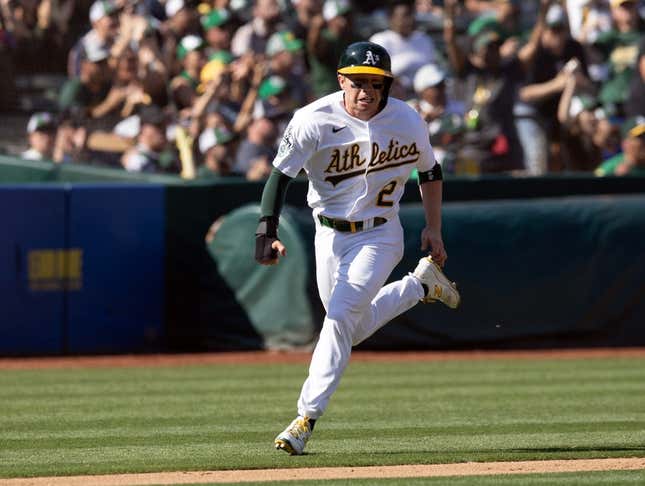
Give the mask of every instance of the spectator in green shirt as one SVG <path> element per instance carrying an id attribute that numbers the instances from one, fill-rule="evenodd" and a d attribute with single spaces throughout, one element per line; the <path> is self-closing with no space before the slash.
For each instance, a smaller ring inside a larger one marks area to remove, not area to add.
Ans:
<path id="1" fill-rule="evenodd" d="M 170 89 L 174 103 L 180 110 L 192 106 L 195 100 L 200 77 L 200 73 L 205 64 L 205 59 L 203 51 L 205 44 L 201 37 L 193 35 L 188 35 L 181 40 L 177 48 L 177 57 L 181 63 L 183 70 L 171 80 Z"/>
<path id="2" fill-rule="evenodd" d="M 353 28 L 353 13 L 350 3 L 346 0 L 327 0 L 323 7 L 323 14 L 315 16 L 312 20 L 306 43 L 313 91 L 316 98 L 326 95 L 339 90 L 337 75 L 337 63 L 346 46 L 360 39 L 355 36 Z"/>
<path id="3" fill-rule="evenodd" d="M 99 115 L 95 111 L 100 104 L 104 101 L 109 91 L 109 85 L 110 69 L 108 65 L 109 53 L 105 47 L 98 43 L 88 43 L 80 65 L 80 77 L 68 79 L 62 87 L 58 102 L 60 112 L 72 110 L 82 112 L 90 118 L 95 118 Z"/>
<path id="4" fill-rule="evenodd" d="M 600 35 L 594 44 L 595 48 L 600 50 L 607 60 L 609 67 L 608 78 L 603 82 L 599 96 L 601 101 L 609 113 L 619 115 L 624 115 L 624 104 L 626 100 L 631 80 L 635 72 L 638 55 L 638 49 L 639 39 L 642 34 L 642 23 L 638 10 L 638 3 L 634 0 L 611 0 L 611 11 L 614 24 L 613 29 Z"/>
<path id="5" fill-rule="evenodd" d="M 645 175 L 645 117 L 639 116 L 630 118 L 623 124 L 621 128 L 623 152 L 609 159 L 596 169 L 595 174 L 599 176 L 614 175 L 618 176 L 633 175 Z"/>

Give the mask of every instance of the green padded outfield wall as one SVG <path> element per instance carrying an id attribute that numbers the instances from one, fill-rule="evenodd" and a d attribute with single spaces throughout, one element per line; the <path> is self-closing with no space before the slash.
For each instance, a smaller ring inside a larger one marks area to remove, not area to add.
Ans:
<path id="1" fill-rule="evenodd" d="M 494 201 L 471 203 L 446 203 L 444 211 L 444 236 L 449 254 L 446 272 L 459 286 L 463 299 L 461 309 L 452 311 L 439 304 L 417 306 L 388 326 L 366 343 L 366 347 L 377 348 L 403 347 L 464 348 L 511 348 L 645 345 L 645 195 L 628 196 L 576 197 L 549 199 Z M 418 256 L 419 234 L 423 223 L 421 207 L 407 206 L 400 212 L 406 233 L 406 255 L 392 276 L 399 277 L 413 267 Z"/>
<path id="2" fill-rule="evenodd" d="M 169 346 L 176 351 L 198 350 L 260 349 L 265 346 L 264 338 L 253 325 L 247 313 L 235 298 L 235 292 L 219 274 L 217 263 L 208 252 L 204 238 L 211 224 L 219 217 L 246 204 L 255 204 L 260 200 L 263 184 L 231 180 L 220 184 L 196 183 L 186 186 L 169 186 L 166 192 L 167 228 L 166 289 L 166 320 Z M 598 194 L 645 193 L 645 178 L 618 178 L 600 179 L 587 175 L 565 175 L 534 179 L 516 179 L 500 177 L 481 179 L 454 179 L 445 181 L 444 190 L 446 225 L 451 218 L 450 207 L 460 201 L 473 201 L 465 204 L 464 214 L 473 213 L 483 218 L 492 210 L 487 201 L 495 207 L 504 198 L 543 198 L 546 203 L 553 202 L 551 208 L 559 208 L 561 201 L 558 197 L 568 194 Z M 301 228 L 309 242 L 308 251 L 312 253 L 313 226 L 309 210 L 305 208 L 307 184 L 303 179 L 292 182 L 287 195 L 287 204 L 302 211 Z M 511 330 L 498 321 L 494 339 L 484 340 L 483 345 L 494 347 L 510 346 L 514 343 L 537 347 L 550 345 L 550 341 L 537 329 L 538 338 L 534 339 L 521 330 L 521 340 L 510 333 L 502 335 L 497 329 Z M 322 307 L 318 299 L 314 281 L 310 279 L 308 290 L 316 324 L 321 323 Z M 437 347 L 456 347 L 480 344 L 479 341 L 453 340 L 440 333 L 436 336 Z M 414 320 L 407 326 L 398 326 L 398 333 L 405 342 L 414 344 L 415 332 L 407 339 L 404 335 L 417 325 L 424 329 L 426 325 Z M 416 183 L 409 183 L 403 201 L 418 203 L 419 199 Z M 448 269 L 452 271 L 459 263 L 457 248 L 449 248 L 451 255 Z M 580 335 L 576 334 L 570 342 L 558 336 L 557 340 L 560 345 L 580 345 Z M 500 255 L 478 255 L 484 260 L 501 264 Z M 376 347 L 387 347 L 388 340 L 379 341 L 376 335 L 370 344 Z M 476 250 L 468 247 L 462 262 L 468 261 Z M 411 239 L 418 238 L 418 233 L 406 224 Z M 405 257 L 411 260 L 419 257 L 409 252 Z M 489 285 L 493 288 L 497 276 L 493 274 Z M 252 240 L 255 227 L 246 230 Z M 484 235 L 488 230 L 485 224 L 480 227 Z M 472 241 L 476 236 L 468 234 L 466 241 Z M 522 205 L 530 205 L 530 200 L 523 200 Z M 546 296 L 536 295 L 535 299 L 546 299 Z M 277 292 L 275 298 L 282 298 L 283 294 Z M 541 202 L 536 202 L 535 208 L 541 207 Z M 476 211 L 480 207 L 486 207 L 485 211 Z M 401 319 L 411 319 L 411 313 Z M 409 271 L 402 265 L 400 271 Z M 594 198 L 581 198 L 584 202 Z M 513 295 L 505 299 L 512 302 Z M 464 311 L 461 315 L 471 315 Z"/>
<path id="3" fill-rule="evenodd" d="M 458 283 L 464 301 L 458 311 L 452 311 L 439 304 L 419 305 L 393 321 L 361 345 L 364 349 L 417 349 L 506 348 L 645 345 L 645 196 L 606 196 L 474 202 L 449 202 L 444 205 L 444 236 L 449 255 L 446 273 Z M 301 280 L 304 267 L 308 269 L 309 279 L 314 280 L 313 257 L 301 251 L 290 252 L 282 263 L 293 268 L 291 280 L 281 271 L 254 265 L 252 259 L 252 246 L 247 235 L 252 235 L 257 219 L 248 216 L 257 213 L 256 205 L 230 212 L 218 235 L 229 244 L 237 238 L 244 252 L 219 252 L 216 259 L 227 275 L 237 275 L 237 282 L 230 282 L 234 293 L 247 290 L 250 284 L 257 299 L 244 298 L 244 306 L 261 336 L 270 331 L 272 340 L 287 314 L 275 315 L 279 306 L 302 307 L 303 288 L 314 288 L 313 282 L 303 287 Z M 421 256 L 419 236 L 424 222 L 422 207 L 417 203 L 402 206 L 401 218 L 405 231 L 406 256 L 393 272 L 393 278 L 399 278 L 413 269 Z M 285 219 L 289 226 L 299 222 L 303 247 L 313 250 L 313 222 L 307 210 L 287 208 Z M 310 290 L 311 308 L 319 310 L 316 319 L 319 326 L 323 316 L 315 294 Z M 288 228 L 287 236 L 293 246 L 293 228 Z"/>

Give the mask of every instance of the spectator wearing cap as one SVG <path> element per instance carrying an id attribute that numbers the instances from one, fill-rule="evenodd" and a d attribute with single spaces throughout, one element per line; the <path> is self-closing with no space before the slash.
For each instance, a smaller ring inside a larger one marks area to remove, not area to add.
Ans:
<path id="1" fill-rule="evenodd" d="M 165 5 L 166 22 L 163 27 L 164 32 L 177 40 L 181 39 L 187 35 L 198 32 L 198 21 L 197 12 L 184 0 L 166 0 Z"/>
<path id="2" fill-rule="evenodd" d="M 271 119 L 264 117 L 260 117 L 254 119 L 247 128 L 246 136 L 241 142 L 237 151 L 233 171 L 235 174 L 242 175 L 252 180 L 260 180 L 265 172 L 260 169 L 268 166 L 270 171 L 271 162 L 276 155 L 275 144 L 278 133 L 276 124 Z"/>
<path id="3" fill-rule="evenodd" d="M 104 110 L 99 106 L 105 101 L 110 90 L 109 82 L 110 78 L 110 69 L 108 65 L 109 52 L 104 45 L 98 42 L 86 43 L 84 55 L 81 61 L 79 77 L 68 79 L 61 89 L 58 101 L 59 111 L 72 110 L 81 112 L 90 118 L 97 118 Z"/>
<path id="4" fill-rule="evenodd" d="M 253 17 L 250 21 L 238 28 L 233 37 L 231 44 L 231 50 L 235 57 L 239 57 L 247 53 L 263 54 L 266 49 L 266 45 L 270 36 L 277 31 L 281 29 L 281 13 L 279 4 L 277 0 L 255 0 L 252 12 Z"/>
<path id="5" fill-rule="evenodd" d="M 29 148 L 21 154 L 21 158 L 29 160 L 53 160 L 53 151 L 55 142 L 56 126 L 55 120 L 52 114 L 48 112 L 40 112 L 32 115 L 28 122 L 27 129 Z"/>
<path id="6" fill-rule="evenodd" d="M 204 37 L 206 44 L 206 48 L 205 53 L 208 59 L 212 55 L 221 52 L 229 52 L 231 48 L 231 41 L 234 29 L 234 21 L 231 13 L 225 9 L 213 9 L 201 17 L 201 23 L 204 33 Z"/>
<path id="7" fill-rule="evenodd" d="M 639 46 L 639 53 L 636 68 L 636 72 L 633 76 L 630 85 L 626 103 L 625 104 L 625 114 L 629 117 L 634 117 L 640 115 L 645 115 L 645 33 L 641 38 Z"/>
<path id="8" fill-rule="evenodd" d="M 389 29 L 371 35 L 370 41 L 383 46 L 388 52 L 391 58 L 392 71 L 395 77 L 409 92 L 413 93 L 412 83 L 417 70 L 425 64 L 438 62 L 439 56 L 435 44 L 429 35 L 415 28 L 415 20 L 413 6 L 408 2 L 395 2 L 388 9 L 388 15 Z"/>
<path id="9" fill-rule="evenodd" d="M 204 41 L 200 36 L 190 35 L 183 38 L 177 47 L 177 57 L 181 64 L 183 69 L 180 74 L 173 78 L 170 85 L 173 100 L 175 104 L 180 110 L 189 107 L 193 104 L 197 88 L 200 82 L 200 75 L 205 63 L 205 59 L 203 51 L 204 45 Z"/>
<path id="10" fill-rule="evenodd" d="M 204 179 L 212 179 L 232 175 L 235 138 L 234 134 L 223 127 L 210 127 L 205 129 L 199 137 L 198 145 L 203 158 L 203 163 L 197 168 L 197 178 Z"/>
<path id="11" fill-rule="evenodd" d="M 557 115 L 559 101 L 567 80 L 571 76 L 577 76 L 579 86 L 586 81 L 589 84 L 585 52 L 583 46 L 569 35 L 565 10 L 558 4 L 554 4 L 549 7 L 545 19 L 545 23 L 536 52 L 528 70 L 524 84 L 519 93 L 520 101 L 515 108 L 518 132 L 524 151 L 526 169 L 530 175 L 540 175 L 548 172 L 549 144 L 559 143 L 560 127 Z M 571 62 L 565 70 L 565 65 Z"/>
<path id="12" fill-rule="evenodd" d="M 645 28 L 639 14 L 637 0 L 610 0 L 614 28 L 600 35 L 593 45 L 604 57 L 608 64 L 608 73 L 602 84 L 599 97 L 608 112 L 620 116 L 624 116 L 624 106 L 631 80 L 636 70 L 636 64 L 638 56 L 638 46 L 640 38 Z"/>
<path id="13" fill-rule="evenodd" d="M 325 0 L 323 7 L 322 15 L 317 15 L 312 19 L 306 42 L 307 58 L 310 69 L 310 74 L 312 89 L 316 98 L 329 94 L 339 89 L 337 75 L 337 63 L 346 47 L 354 42 L 361 40 L 354 31 L 353 11 L 349 0 Z"/>
<path id="14" fill-rule="evenodd" d="M 595 170 L 595 174 L 599 176 L 614 175 L 619 176 L 634 175 L 645 176 L 645 116 L 630 117 L 625 121 L 621 127 L 622 145 L 622 153 L 618 154 L 605 162 Z"/>
<path id="15" fill-rule="evenodd" d="M 435 64 L 428 64 L 423 66 L 416 72 L 413 82 L 414 89 L 417 97 L 409 102 L 428 124 L 428 128 L 434 153 L 437 160 L 447 172 L 451 172 L 445 163 L 451 154 L 447 152 L 457 140 L 464 127 L 464 104 L 448 96 L 447 83 L 447 72 Z"/>
<path id="16" fill-rule="evenodd" d="M 178 65 L 177 58 L 177 50 L 181 40 L 190 35 L 198 35 L 201 31 L 198 12 L 189 5 L 186 0 L 167 0 L 165 4 L 165 10 L 166 20 L 160 25 L 160 32 L 162 39 L 162 46 L 164 63 L 169 69 L 172 75 L 177 73 L 182 68 Z"/>
<path id="17" fill-rule="evenodd" d="M 447 114 L 451 115 L 456 114 L 460 116 L 464 115 L 464 103 L 448 97 L 447 90 L 447 74 L 445 70 L 436 64 L 427 64 L 419 69 L 416 73 L 413 82 L 413 86 L 417 97 L 415 107 L 425 121 L 430 122 Z"/>
<path id="18" fill-rule="evenodd" d="M 258 89 L 258 98 L 255 103 L 253 114 L 253 119 L 264 117 L 272 120 L 277 123 L 279 132 L 286 127 L 286 123 L 298 106 L 290 94 L 288 81 L 277 75 L 271 75 L 262 81 Z"/>
<path id="19" fill-rule="evenodd" d="M 97 0 L 90 6 L 89 19 L 92 27 L 77 43 L 70 51 L 68 58 L 68 77 L 76 77 L 80 76 L 81 66 L 82 60 L 88 57 L 88 51 L 99 49 L 105 50 L 109 53 L 119 34 L 118 7 L 112 0 Z"/>
<path id="20" fill-rule="evenodd" d="M 446 17 L 444 25 L 444 37 L 451 66 L 456 75 L 455 81 L 462 100 L 466 102 L 466 125 L 470 133 L 467 138 L 472 147 L 472 156 L 482 172 L 494 172 L 524 169 L 523 152 L 516 126 L 516 121 L 513 111 L 519 86 L 536 52 L 544 26 L 549 0 L 542 0 L 537 21 L 528 41 L 516 54 L 508 58 L 502 58 L 500 51 L 502 40 L 499 23 L 492 23 L 469 37 L 470 48 L 468 53 L 457 44 L 454 20 L 456 0 L 446 0 Z"/>
<path id="21" fill-rule="evenodd" d="M 115 68 L 112 72 L 110 83 L 110 88 L 104 100 L 92 109 L 91 117 L 105 119 L 106 125 L 112 125 L 121 119 L 121 113 L 129 97 L 133 97 L 141 98 L 143 94 L 140 82 L 138 76 L 138 59 L 132 48 L 127 48 L 118 59 L 115 59 Z"/>
<path id="22" fill-rule="evenodd" d="M 144 172 L 148 173 L 160 171 L 162 164 L 161 160 L 163 152 L 167 145 L 166 130 L 167 123 L 165 115 L 161 108 L 154 105 L 150 105 L 141 109 L 139 116 L 140 123 L 136 146 L 124 153 L 121 159 L 122 166 L 129 172 Z"/>
<path id="23" fill-rule="evenodd" d="M 266 55 L 267 57 L 269 74 L 279 76 L 286 80 L 291 97 L 296 106 L 303 106 L 308 100 L 307 83 L 303 81 L 304 62 L 302 57 L 303 45 L 303 41 L 296 38 L 290 31 L 279 31 L 272 35 L 267 43 Z"/>

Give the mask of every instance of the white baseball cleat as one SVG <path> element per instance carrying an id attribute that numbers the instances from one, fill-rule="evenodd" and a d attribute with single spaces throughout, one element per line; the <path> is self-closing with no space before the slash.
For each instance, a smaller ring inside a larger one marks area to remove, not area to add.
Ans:
<path id="1" fill-rule="evenodd" d="M 428 256 L 420 259 L 418 264 L 412 275 L 427 287 L 427 294 L 421 301 L 425 303 L 440 301 L 452 309 L 457 308 L 460 302 L 460 295 L 454 282 L 450 282 L 444 274 L 439 266 Z"/>
<path id="2" fill-rule="evenodd" d="M 277 436 L 274 442 L 276 449 L 281 449 L 292 455 L 299 455 L 303 454 L 304 448 L 312 433 L 312 428 L 309 417 L 298 416 L 284 431 Z"/>

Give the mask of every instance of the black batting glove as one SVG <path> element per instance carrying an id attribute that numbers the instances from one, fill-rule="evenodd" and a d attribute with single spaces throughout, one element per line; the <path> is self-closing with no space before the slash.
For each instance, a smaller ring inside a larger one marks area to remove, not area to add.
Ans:
<path id="1" fill-rule="evenodd" d="M 255 260 L 259 263 L 265 263 L 268 261 L 275 260 L 278 256 L 278 251 L 272 248 L 273 242 L 277 240 L 278 218 L 274 216 L 265 216 L 261 217 L 255 233 L 256 238 L 255 255 Z"/>

